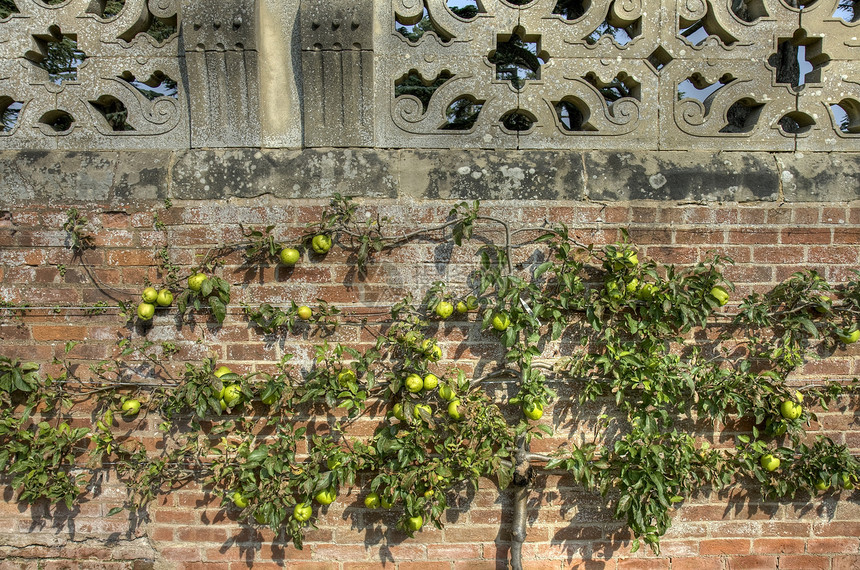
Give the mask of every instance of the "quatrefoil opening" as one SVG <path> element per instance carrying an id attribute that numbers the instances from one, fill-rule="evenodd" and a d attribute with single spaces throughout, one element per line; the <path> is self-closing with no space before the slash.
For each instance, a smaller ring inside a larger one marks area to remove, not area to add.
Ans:
<path id="1" fill-rule="evenodd" d="M 509 81 L 516 90 L 521 90 L 525 85 L 527 80 L 535 80 L 540 79 L 540 69 L 549 59 L 548 54 L 540 50 L 540 35 L 528 35 L 523 28 L 518 27 L 510 34 L 498 34 L 496 49 L 491 51 L 488 55 L 488 62 L 495 64 L 496 80 Z"/>

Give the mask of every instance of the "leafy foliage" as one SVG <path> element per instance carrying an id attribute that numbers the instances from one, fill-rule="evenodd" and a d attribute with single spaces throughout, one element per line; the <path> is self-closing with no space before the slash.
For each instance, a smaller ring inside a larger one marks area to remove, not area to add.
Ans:
<path id="1" fill-rule="evenodd" d="M 529 443 L 555 431 L 549 424 L 504 414 L 507 406 L 541 411 L 558 398 L 553 383 L 578 392 L 580 401 L 614 405 L 615 412 L 597 418 L 590 441 L 567 444 L 546 459 L 548 468 L 568 471 L 585 488 L 603 494 L 634 534 L 633 549 L 644 543 L 657 552 L 676 505 L 703 489 L 758 483 L 765 495 L 778 498 L 832 486 L 852 486 L 860 477 L 860 465 L 845 447 L 825 437 L 808 438 L 803 425 L 817 418 L 808 408 L 857 391 L 857 385 L 837 381 L 790 389 L 787 376 L 805 361 L 850 341 L 860 316 L 860 279 L 834 287 L 813 271 L 798 273 L 767 293 L 753 293 L 733 307 L 723 307 L 733 285 L 722 274 L 730 260 L 717 254 L 685 268 L 644 260 L 627 238 L 601 248 L 581 243 L 565 225 L 512 230 L 506 221 L 481 214 L 479 202 L 455 204 L 443 224 L 400 235 L 387 234 L 385 218 L 366 216 L 351 198 L 335 195 L 319 221 L 308 224 L 304 243 L 323 233 L 351 252 L 360 271 L 380 252 L 428 234 L 442 234 L 456 246 L 468 245 L 480 223 L 494 224 L 503 230 L 504 243 L 482 240 L 468 289 L 435 282 L 417 303 L 411 295 L 391 306 L 389 319 L 378 328 L 362 320 L 362 335 L 371 330 L 373 342 L 317 344 L 305 370 L 293 365 L 289 354 L 272 368 L 243 375 L 223 371 L 212 357 L 186 364 L 180 378 L 171 377 L 173 344 L 118 342 L 118 357 L 93 366 L 90 372 L 105 382 L 95 429 L 71 428 L 67 423 L 29 422 L 39 397 L 69 401 L 48 388 L 76 380 L 67 362 L 59 379 L 41 380 L 37 365 L 0 357 L 0 397 L 5 405 L 24 403 L 23 412 L 6 409 L 0 417 L 0 472 L 11 474 L 22 502 L 45 498 L 72 506 L 85 478 L 68 469 L 89 443 L 91 466 L 112 462 L 130 490 L 126 501 L 110 513 L 141 509 L 160 493 L 193 478 L 240 509 L 243 522 L 284 530 L 298 548 L 317 517 L 293 517 L 294 509 L 365 478 L 384 506 L 399 509 L 398 527 L 413 535 L 409 521 L 421 517 L 440 527 L 455 484 L 491 477 L 503 488 L 524 484 L 519 468 L 530 463 Z M 157 455 L 114 427 L 114 414 L 128 395 L 106 385 L 121 378 L 128 358 L 133 357 L 170 381 L 144 397 L 143 413 L 158 414 L 165 442 Z M 245 232 L 243 243 L 221 246 L 192 271 L 209 275 L 198 291 L 188 288 L 178 295 L 178 313 L 209 307 L 216 322 L 224 322 L 231 284 L 214 274 L 220 254 L 244 249 L 247 263 L 269 263 L 281 247 L 271 226 Z M 444 316 L 441 303 L 456 304 L 462 319 L 476 319 L 501 350 L 496 367 L 473 379 L 442 358 L 446 348 L 432 332 Z M 299 316 L 299 307 L 243 306 L 246 319 L 265 335 L 332 333 L 342 317 L 339 309 L 320 299 L 308 320 Z M 752 428 L 728 435 L 728 446 L 710 446 L 706 431 L 745 420 Z M 506 379 L 517 389 L 505 402 L 490 396 L 485 384 L 491 378 Z M 383 418 L 372 434 L 352 438 L 350 428 L 369 413 Z M 75 211 L 69 213 L 69 234 L 82 236 L 86 221 Z M 243 418 L 268 405 L 263 427 Z M 515 248 L 529 248 L 529 263 L 514 264 Z M 326 419 L 311 430 L 295 421 L 321 415 Z M 768 470 L 761 461 L 767 454 L 779 459 L 781 469 Z M 705 428 L 705 439 L 688 433 L 690 422 Z M 514 244 L 521 231 L 535 237 Z"/>

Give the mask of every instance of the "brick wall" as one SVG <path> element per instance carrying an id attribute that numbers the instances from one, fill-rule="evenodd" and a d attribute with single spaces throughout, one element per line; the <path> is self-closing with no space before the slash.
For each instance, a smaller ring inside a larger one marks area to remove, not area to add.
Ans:
<path id="1" fill-rule="evenodd" d="M 357 278 L 350 252 L 336 247 L 323 259 L 305 259 L 292 270 L 275 264 L 243 267 L 240 254 L 231 254 L 217 273 L 233 284 L 233 298 L 223 327 L 213 327 L 208 312 L 193 313 L 180 328 L 175 311 L 159 310 L 151 327 L 124 326 L 113 306 L 96 316 L 79 307 L 103 301 L 115 306 L 117 299 L 137 299 L 145 278 L 160 284 L 153 249 L 169 244 L 172 262 L 188 267 L 211 247 L 242 239 L 241 227 L 276 224 L 276 238 L 287 243 L 303 233 L 305 223 L 318 218 L 325 200 L 268 200 L 264 203 L 235 199 L 221 202 L 176 201 L 168 210 L 158 201 L 67 203 L 23 203 L 0 211 L 0 299 L 30 306 L 19 314 L 6 312 L 0 321 L 0 354 L 43 364 L 43 371 L 56 370 L 52 358 L 68 358 L 85 378 L 89 364 L 113 357 L 117 338 L 175 340 L 180 348 L 169 368 L 180 371 L 182 362 L 212 357 L 240 373 L 269 369 L 284 352 L 292 352 L 305 367 L 322 335 L 311 327 L 275 338 L 262 335 L 244 320 L 240 304 L 328 301 L 342 309 L 341 325 L 329 339 L 366 349 L 374 340 L 360 319 L 376 324 L 392 302 L 439 279 L 462 285 L 473 261 L 474 246 L 454 250 L 434 240 L 416 240 L 374 259 L 365 279 Z M 397 515 L 363 509 L 361 489 L 342 490 L 340 499 L 322 512 L 302 551 L 269 532 L 239 523 L 237 508 L 221 508 L 219 499 L 194 484 L 166 492 L 149 507 L 150 520 L 131 526 L 125 513 L 106 518 L 107 511 L 124 498 L 123 485 L 108 470 L 94 493 L 72 511 L 17 504 L 13 490 L 6 484 L 0 504 L 0 568 L 246 568 L 356 569 L 370 568 L 503 568 L 510 539 L 510 494 L 499 494 L 492 480 L 482 480 L 478 492 L 463 486 L 452 499 L 443 531 L 427 527 L 413 539 L 386 527 Z M 527 568 L 757 569 L 844 569 L 860 567 L 860 512 L 856 492 L 843 491 L 776 502 L 764 501 L 752 488 L 721 496 L 705 492 L 680 504 L 659 558 L 646 549 L 631 555 L 628 530 L 613 518 L 607 501 L 578 487 L 560 471 L 540 474 L 529 502 L 528 538 L 524 551 Z M 625 227 L 642 254 L 664 263 L 692 264 L 715 250 L 736 260 L 726 273 L 737 285 L 736 299 L 754 290 L 765 291 L 800 269 L 814 268 L 832 282 L 845 281 L 860 264 L 860 204 L 851 203 L 722 203 L 705 206 L 653 201 L 596 204 L 587 202 L 484 201 L 483 212 L 510 220 L 515 228 L 562 220 L 573 228 L 581 241 L 600 245 L 617 241 Z M 473 313 L 468 321 L 453 319 L 438 328 L 444 364 L 472 372 L 502 355 L 492 337 L 483 335 Z M 360 200 L 361 206 L 391 218 L 392 234 L 443 221 L 451 201 L 399 199 Z M 570 422 L 598 413 L 600 402 L 584 410 L 568 404 L 572 389 L 559 384 L 560 401 L 543 416 L 558 427 L 555 437 L 534 443 L 534 451 L 548 451 L 581 429 Z M 856 452 L 860 447 L 854 402 L 845 399 L 820 416 L 809 432 L 824 433 Z M 805 365 L 793 378 L 798 382 L 860 375 L 858 351 L 853 348 Z M 62 224 L 71 205 L 89 219 L 95 246 L 77 260 L 67 246 Z M 159 418 L 153 414 L 117 425 L 157 448 Z M 88 426 L 94 421 L 93 400 L 83 398 L 72 410 L 75 425 Z M 376 420 L 366 419 L 352 427 L 357 436 L 371 434 Z M 326 423 L 307 415 L 308 424 L 324 434 Z M 499 240 L 498 229 L 476 232 Z M 493 390 L 501 398 L 508 388 L 500 382 Z M 65 341 L 80 342 L 64 357 Z M 154 211 L 166 229 L 153 227 Z M 258 402 L 249 413 L 266 414 Z M 141 382 L 160 381 L 143 374 Z"/>

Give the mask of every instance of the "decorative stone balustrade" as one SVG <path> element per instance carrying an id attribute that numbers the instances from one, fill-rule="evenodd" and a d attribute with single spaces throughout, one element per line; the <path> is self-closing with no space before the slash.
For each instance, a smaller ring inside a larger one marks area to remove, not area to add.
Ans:
<path id="1" fill-rule="evenodd" d="M 823 152 L 860 150 L 860 0 L 816 0 L 807 5 L 779 0 L 169 0 L 1 0 L 0 5 L 0 149 L 60 149 L 282 147 L 476 148 Z"/>

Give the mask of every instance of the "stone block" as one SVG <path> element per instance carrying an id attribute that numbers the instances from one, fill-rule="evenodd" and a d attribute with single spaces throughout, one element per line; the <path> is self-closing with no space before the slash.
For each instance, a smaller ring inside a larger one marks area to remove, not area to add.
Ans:
<path id="1" fill-rule="evenodd" d="M 799 153 L 777 155 L 776 161 L 780 169 L 779 173 L 785 200 L 791 202 L 848 202 L 860 199 L 860 157 L 855 153 Z"/>
<path id="2" fill-rule="evenodd" d="M 585 168 L 587 197 L 594 201 L 659 200 L 709 202 L 775 201 L 779 199 L 779 178 L 772 158 L 766 153 L 726 153 L 722 154 L 685 152 L 671 153 L 592 152 L 585 154 Z"/>
<path id="3" fill-rule="evenodd" d="M 231 197 L 250 198 L 268 195 L 280 198 L 328 198 L 335 193 L 352 196 L 392 197 L 397 195 L 397 186 L 392 164 L 385 151 L 365 150 L 342 150 L 336 149 L 296 151 L 274 150 L 234 149 L 211 151 L 193 150 L 178 154 L 173 168 L 171 197 L 179 199 L 200 200 L 226 199 Z"/>

